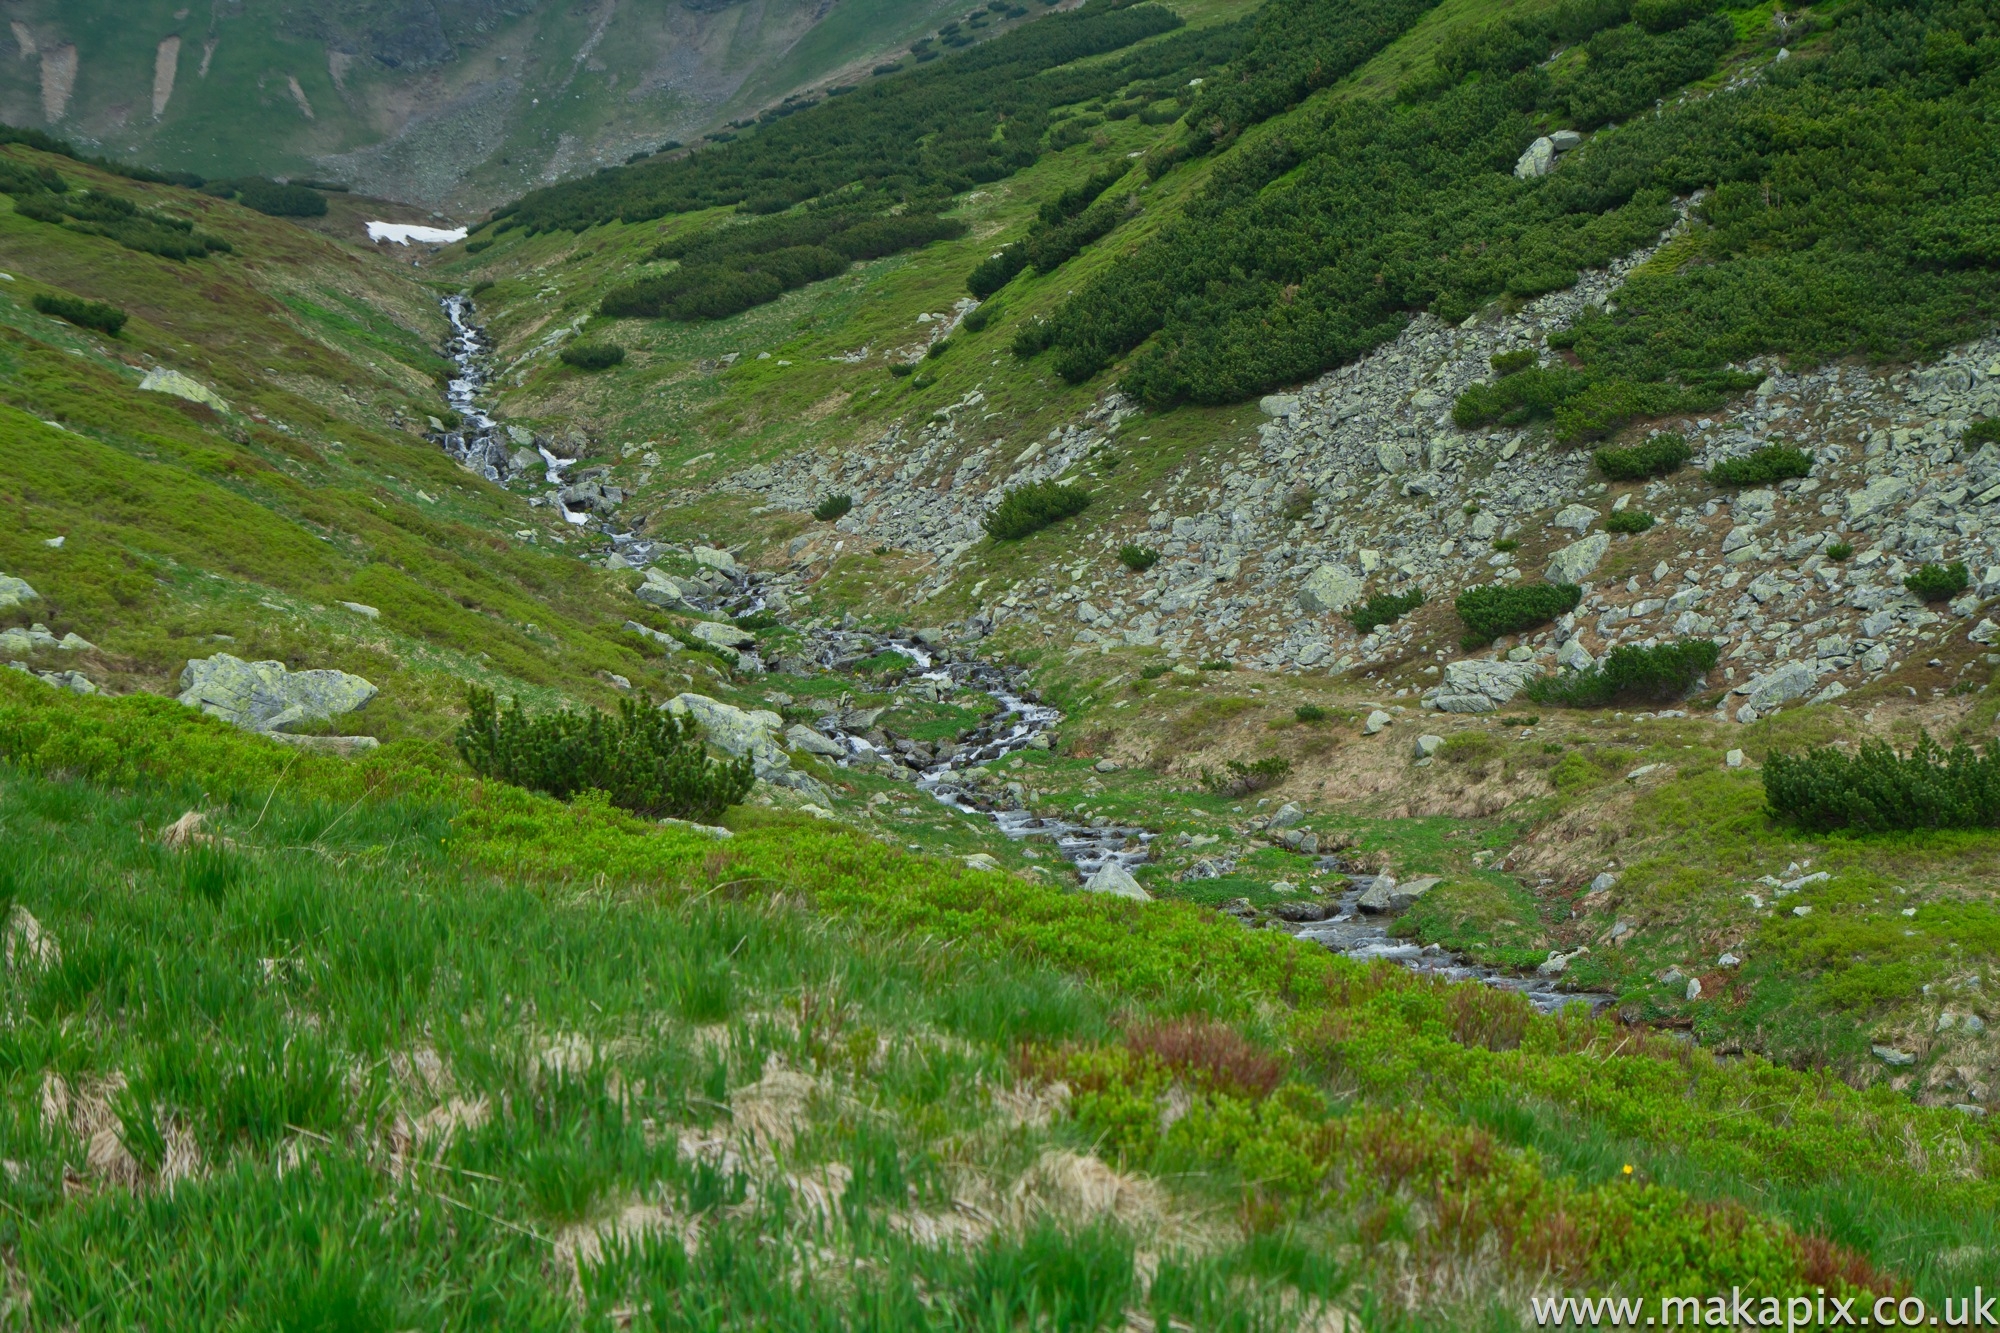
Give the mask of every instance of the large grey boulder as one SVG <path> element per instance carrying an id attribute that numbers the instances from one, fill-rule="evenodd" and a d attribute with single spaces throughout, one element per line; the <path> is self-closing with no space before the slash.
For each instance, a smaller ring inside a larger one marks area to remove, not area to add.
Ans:
<path id="1" fill-rule="evenodd" d="M 1151 901 L 1151 897 L 1129 872 L 1116 860 L 1108 860 L 1082 884 L 1086 892 L 1109 894 L 1141 901 Z"/>
<path id="2" fill-rule="evenodd" d="M 793 770 L 780 740 L 785 723 L 778 713 L 768 710 L 747 711 L 699 694 L 682 693 L 659 706 L 677 716 L 693 719 L 701 728 L 709 743 L 732 756 L 750 756 L 756 777 L 776 787 L 790 788 L 822 803 L 831 798 L 825 787 L 806 773 Z"/>
<path id="3" fill-rule="evenodd" d="M 1559 583 L 1579 583 L 1595 569 L 1609 548 L 1610 536 L 1602 531 L 1589 535 L 1554 552 L 1544 575 L 1549 581 Z"/>
<path id="4" fill-rule="evenodd" d="M 1342 612 L 1359 600 L 1364 584 L 1359 576 L 1339 565 L 1326 564 L 1320 566 L 1306 579 L 1297 596 L 1298 606 L 1309 614 L 1324 614 Z"/>
<path id="5" fill-rule="evenodd" d="M 1549 136 L 1542 136 L 1534 140 L 1523 152 L 1517 162 L 1514 173 L 1520 179 L 1534 179 L 1547 175 L 1553 168 L 1556 158 L 1556 145 Z"/>
<path id="6" fill-rule="evenodd" d="M 682 581 L 657 569 L 649 568 L 644 573 L 645 581 L 634 590 L 634 594 L 639 600 L 664 609 L 684 610 L 689 608 L 689 598 L 699 586 L 689 581 Z"/>
<path id="7" fill-rule="evenodd" d="M 1560 510 L 1553 520 L 1554 526 L 1584 533 L 1599 516 L 1598 511 L 1586 505 L 1578 503 L 1571 503 Z"/>
<path id="8" fill-rule="evenodd" d="M 847 748 L 839 742 L 814 729 L 801 724 L 793 724 L 785 730 L 785 740 L 792 748 L 827 757 L 841 757 L 847 753 Z"/>
<path id="9" fill-rule="evenodd" d="M 1409 466 L 1408 459 L 1403 449 L 1395 443 L 1386 441 L 1378 444 L 1376 451 L 1377 462 L 1383 472 L 1392 474 L 1401 472 Z"/>
<path id="10" fill-rule="evenodd" d="M 690 631 L 694 637 L 703 642 L 719 648 L 738 649 L 754 644 L 756 636 L 737 627 L 703 620 L 690 627 Z"/>
<path id="11" fill-rule="evenodd" d="M 1812 668 L 1802 662 L 1789 662 L 1739 687 L 1739 692 L 1747 693 L 1749 706 L 1761 714 L 1779 705 L 1802 697 L 1812 689 L 1817 679 Z"/>
<path id="12" fill-rule="evenodd" d="M 277 661 L 247 662 L 225 653 L 188 662 L 181 676 L 179 701 L 246 729 L 263 732 L 293 732 L 342 717 L 366 705 L 379 691 L 363 677 L 328 669 L 293 672 Z"/>
<path id="13" fill-rule="evenodd" d="M 10 610 L 20 606 L 29 601 L 38 599 L 39 595 L 28 583 L 18 577 L 0 574 L 0 610 Z"/>
<path id="14" fill-rule="evenodd" d="M 1888 509 L 1906 499 L 1911 492 L 1910 483 L 1902 478 L 1890 476 L 1875 479 L 1862 488 L 1848 492 L 1845 498 L 1846 516 L 1851 521 Z"/>
<path id="15" fill-rule="evenodd" d="M 1513 698 L 1539 671 L 1534 662 L 1512 662 L 1481 659 L 1466 659 L 1449 664 L 1445 669 L 1440 691 L 1433 701 L 1440 711 L 1454 713 L 1481 713 L 1493 711 Z"/>
<path id="16" fill-rule="evenodd" d="M 698 564 L 715 570 L 733 578 L 742 572 L 741 567 L 730 552 L 724 549 L 702 546 L 692 548 L 691 555 Z"/>

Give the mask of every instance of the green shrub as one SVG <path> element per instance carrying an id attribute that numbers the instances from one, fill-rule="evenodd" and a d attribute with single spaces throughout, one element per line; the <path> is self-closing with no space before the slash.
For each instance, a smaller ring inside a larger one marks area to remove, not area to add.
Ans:
<path id="1" fill-rule="evenodd" d="M 1216 659 L 1199 663 L 1199 670 L 1206 672 L 1234 672 L 1235 664 L 1227 659 Z"/>
<path id="2" fill-rule="evenodd" d="M 1454 402 L 1453 422 L 1465 429 L 1492 423 L 1513 426 L 1552 416 L 1558 407 L 1581 392 L 1587 381 L 1585 375 L 1561 365 L 1546 368 L 1533 367 L 1506 374 L 1491 384 L 1473 384 Z"/>
<path id="3" fill-rule="evenodd" d="M 1483 645 L 1502 635 L 1544 624 L 1574 609 L 1581 600 L 1581 590 L 1576 584 L 1490 585 L 1469 589 L 1456 598 L 1455 610 L 1469 630 L 1461 642 L 1468 648 Z"/>
<path id="4" fill-rule="evenodd" d="M 1510 537 L 1495 538 L 1491 543 L 1491 549 L 1500 553 L 1510 553 L 1519 550 L 1521 545 L 1520 540 Z"/>
<path id="5" fill-rule="evenodd" d="M 1126 544 L 1120 547 L 1119 558 L 1124 566 L 1135 572 L 1142 572 L 1154 566 L 1160 558 L 1160 554 L 1157 550 L 1138 544 Z"/>
<path id="6" fill-rule="evenodd" d="M 949 338 L 945 338 L 931 344 L 926 352 L 926 357 L 932 359 L 943 356 L 950 348 L 952 344 Z"/>
<path id="7" fill-rule="evenodd" d="M 916 368 L 913 363 L 905 362 L 892 362 L 889 367 L 890 374 L 894 377 L 902 378 L 912 375 Z"/>
<path id="8" fill-rule="evenodd" d="M 1598 666 L 1586 671 L 1536 678 L 1522 692 L 1531 701 L 1574 707 L 1599 707 L 1615 702 L 1666 702 L 1681 699 L 1717 664 L 1720 648 L 1709 640 L 1685 640 L 1651 647 L 1627 645 L 1614 649 Z"/>
<path id="9" fill-rule="evenodd" d="M 1264 789 L 1283 779 L 1290 771 L 1290 761 L 1281 757 L 1273 756 L 1247 763 L 1232 760 L 1226 763 L 1224 773 L 1216 774 L 1204 767 L 1201 771 L 1201 783 L 1212 794 L 1226 796 L 1240 796 Z"/>
<path id="10" fill-rule="evenodd" d="M 1845 541 L 1836 541 L 1825 548 L 1824 553 L 1828 559 L 1837 562 L 1843 562 L 1849 559 L 1854 555 L 1855 549 L 1852 543 Z"/>
<path id="11" fill-rule="evenodd" d="M 1018 242 L 1003 247 L 974 268 L 967 280 L 967 288 L 976 299 L 984 301 L 1000 291 L 1028 266 L 1027 247 Z"/>
<path id="12" fill-rule="evenodd" d="M 977 333 L 983 331 L 998 312 L 997 307 L 989 304 L 983 304 L 965 314 L 961 321 L 961 326 L 969 332 Z"/>
<path id="13" fill-rule="evenodd" d="M 2000 417 L 1982 419 L 1971 424 L 1962 435 L 1961 442 L 1967 446 L 1989 442 L 2000 442 Z"/>
<path id="14" fill-rule="evenodd" d="M 1299 705 L 1294 710 L 1295 719 L 1301 723 L 1311 724 L 1325 721 L 1328 716 L 1327 710 L 1322 706 L 1308 703 Z"/>
<path id="15" fill-rule="evenodd" d="M 1420 587 L 1404 594 L 1377 593 L 1349 612 L 1346 617 L 1359 633 L 1366 634 L 1384 624 L 1390 623 L 1424 603 L 1426 595 Z"/>
<path id="16" fill-rule="evenodd" d="M 621 701 L 616 717 L 593 710 L 578 714 L 566 710 L 529 717 L 516 701 L 502 711 L 492 691 L 475 687 L 468 694 L 469 715 L 454 738 L 459 753 L 474 773 L 567 800 L 586 790 L 604 791 L 614 805 L 644 816 L 711 820 L 748 794 L 756 778 L 750 757 L 720 762 L 706 755 L 698 724 L 651 707 L 650 699 Z"/>
<path id="17" fill-rule="evenodd" d="M 56 294 L 43 293 L 35 295 L 32 301 L 34 309 L 45 315 L 64 320 L 80 327 L 93 329 L 114 337 L 118 336 L 128 318 L 126 312 L 113 305 Z"/>
<path id="18" fill-rule="evenodd" d="M 1536 366 L 1539 361 L 1539 354 L 1532 349 L 1522 349 L 1514 351 L 1494 354 L 1490 359 L 1490 364 L 1496 375 L 1504 377 Z"/>
<path id="19" fill-rule="evenodd" d="M 564 348 L 559 355 L 562 362 L 575 368 L 591 372 L 605 370 L 622 363 L 626 357 L 625 348 L 614 344 L 574 344 Z"/>
<path id="20" fill-rule="evenodd" d="M 1654 516 L 1639 510 L 1629 508 L 1625 510 L 1615 510 L 1606 516 L 1604 523 L 1605 530 L 1612 533 L 1629 534 L 1644 533 L 1656 524 Z"/>
<path id="21" fill-rule="evenodd" d="M 1708 470 L 1708 479 L 1716 485 L 1729 486 L 1763 485 L 1782 480 L 1809 476 L 1812 465 L 1811 455 L 1802 450 L 1784 445 L 1769 445 L 1752 453 L 1723 461 Z"/>
<path id="22" fill-rule="evenodd" d="M 997 506 L 984 517 L 981 525 L 994 540 L 1020 540 L 1056 522 L 1082 512 L 1091 502 L 1091 495 L 1081 487 L 1063 485 L 1053 482 L 1040 482 L 1023 485 L 1008 491 Z"/>
<path id="23" fill-rule="evenodd" d="M 1926 602 L 1948 601 L 1970 586 L 1969 572 L 1965 562 L 1959 561 L 1946 566 L 1928 562 L 1904 579 L 1904 587 Z"/>
<path id="24" fill-rule="evenodd" d="M 1167 663 L 1156 662 L 1145 665 L 1140 671 L 1140 678 L 1148 681 L 1157 679 L 1171 672 L 1171 665 Z"/>
<path id="25" fill-rule="evenodd" d="M 818 503 L 812 512 L 814 519 L 821 522 L 833 522 L 844 516 L 852 509 L 853 503 L 851 494 L 830 494 Z"/>
<path id="26" fill-rule="evenodd" d="M 1593 459 L 1602 476 L 1614 481 L 1636 481 L 1671 473 L 1687 463 L 1692 455 L 1684 437 L 1676 433 L 1661 433 L 1636 446 L 1625 448 L 1606 447 L 1595 451 Z"/>
<path id="27" fill-rule="evenodd" d="M 1772 753 L 1761 772 L 1772 817 L 1810 831 L 1853 830 L 1863 832 L 2000 826 L 2000 748 L 1989 744 L 1982 756 L 1962 742 L 1947 752 L 1925 732 L 1909 755 L 1902 755 L 1886 742 L 1865 742 L 1854 755 L 1834 747 L 1812 748 L 1801 754 Z"/>
<path id="28" fill-rule="evenodd" d="M 1631 17 L 1633 22 L 1649 33 L 1661 34 L 1683 28 L 1696 20 L 1707 16 L 1718 7 L 1714 0 L 1632 0 Z"/>

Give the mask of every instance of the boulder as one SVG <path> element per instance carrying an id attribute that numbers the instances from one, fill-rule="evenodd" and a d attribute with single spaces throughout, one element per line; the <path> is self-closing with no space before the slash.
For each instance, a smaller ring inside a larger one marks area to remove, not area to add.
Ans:
<path id="1" fill-rule="evenodd" d="M 1900 477 L 1879 477 L 1859 489 L 1849 492 L 1845 498 L 1846 516 L 1850 522 L 1898 505 L 1911 494 L 1910 483 Z"/>
<path id="2" fill-rule="evenodd" d="M 1748 705 L 1761 715 L 1782 704 L 1802 697 L 1812 689 L 1816 682 L 1816 676 L 1812 668 L 1801 662 L 1788 662 L 1740 687 L 1738 692 L 1748 694 Z"/>
<path id="3" fill-rule="evenodd" d="M 1550 582 L 1578 584 L 1592 573 L 1609 548 L 1610 536 L 1602 531 L 1589 535 L 1554 552 L 1547 567 L 1545 576 Z"/>
<path id="4" fill-rule="evenodd" d="M 848 752 L 845 746 L 814 729 L 800 724 L 794 724 L 785 729 L 785 742 L 792 748 L 827 757 L 842 757 Z"/>
<path id="5" fill-rule="evenodd" d="M 1969 641 L 1989 647 L 2000 640 L 2000 627 L 1990 618 L 1982 618 L 1979 622 L 1967 635 Z"/>
<path id="6" fill-rule="evenodd" d="M 1514 174 L 1521 179 L 1535 179 L 1546 175 L 1551 171 L 1555 163 L 1557 151 L 1553 139 L 1548 136 L 1541 136 L 1534 140 L 1521 154 L 1514 169 Z"/>
<path id="7" fill-rule="evenodd" d="M 145 374 L 138 387 L 143 391 L 162 393 L 206 405 L 219 412 L 226 412 L 228 408 L 225 400 L 202 384 L 181 372 L 157 366 Z"/>
<path id="8" fill-rule="evenodd" d="M 747 711 L 702 695 L 683 692 L 659 706 L 679 716 L 691 717 L 701 728 L 709 743 L 732 756 L 751 756 L 757 777 L 775 782 L 789 771 L 790 760 L 775 739 L 784 725 L 782 716 L 768 710 Z"/>
<path id="9" fill-rule="evenodd" d="M 1291 417 L 1297 413 L 1299 406 L 1299 397 L 1295 394 L 1274 394 L 1264 396 L 1259 403 L 1260 409 L 1265 415 L 1275 417 Z"/>
<path id="10" fill-rule="evenodd" d="M 1579 638 L 1571 638 L 1560 647 L 1557 654 L 1557 661 L 1560 666 L 1575 671 L 1587 671 L 1596 667 L 1596 660 L 1583 645 Z"/>
<path id="11" fill-rule="evenodd" d="M 379 609 L 369 605 L 350 601 L 343 601 L 339 604 L 354 613 L 370 620 L 378 619 L 380 615 Z"/>
<path id="12" fill-rule="evenodd" d="M 181 675 L 179 701 L 253 732 L 288 732 L 323 723 L 353 712 L 368 703 L 379 691 L 364 678 L 336 670 L 291 671 L 277 661 L 246 662 L 231 655 L 220 654 L 210 658 L 189 661 Z"/>
<path id="13" fill-rule="evenodd" d="M 741 567 L 735 559 L 727 550 L 704 546 L 697 546 L 692 549 L 691 556 L 699 564 L 733 578 L 742 573 Z"/>
<path id="14" fill-rule="evenodd" d="M 20 606 L 29 601 L 38 599 L 39 595 L 26 581 L 13 576 L 0 574 L 0 611 L 10 610 Z"/>
<path id="15" fill-rule="evenodd" d="M 1435 702 L 1440 711 L 1459 713 L 1491 711 L 1499 705 L 1509 702 L 1528 682 L 1540 673 L 1533 662 L 1507 662 L 1482 659 L 1465 659 L 1448 664 L 1445 669 L 1441 691 Z"/>
<path id="16" fill-rule="evenodd" d="M 1415 756 L 1420 759 L 1427 759 L 1433 757 L 1444 744 L 1444 738 L 1438 735 L 1426 733 L 1419 736 L 1416 740 L 1414 747 Z"/>
<path id="17" fill-rule="evenodd" d="M 1393 723 L 1393 717 L 1383 710 L 1377 709 L 1369 714 L 1364 723 L 1364 735 L 1375 735 Z"/>
<path id="18" fill-rule="evenodd" d="M 755 644 L 755 635 L 731 625 L 701 620 L 690 627 L 692 636 L 704 643 L 720 648 L 738 649 Z"/>
<path id="19" fill-rule="evenodd" d="M 1128 871 L 1116 860 L 1108 860 L 1082 884 L 1086 892 L 1110 894 L 1140 901 L 1150 901 L 1151 897 Z"/>
<path id="20" fill-rule="evenodd" d="M 1305 814 L 1298 805 L 1292 802 L 1285 802 L 1270 818 L 1265 827 L 1269 830 L 1279 830 L 1291 828 L 1304 820 Z"/>
<path id="21" fill-rule="evenodd" d="M 1398 915 L 1412 907 L 1419 899 L 1442 881 L 1440 877 L 1432 876 L 1421 877 L 1399 884 L 1392 876 L 1385 874 L 1377 877 L 1357 901 L 1358 910 L 1371 914 Z"/>
<path id="22" fill-rule="evenodd" d="M 1344 611 L 1360 599 L 1364 580 L 1345 567 L 1334 564 L 1325 564 L 1318 567 L 1305 581 L 1297 595 L 1298 606 L 1309 614 L 1330 614 Z"/>
<path id="23" fill-rule="evenodd" d="M 1374 877 L 1372 881 L 1356 900 L 1357 910 L 1369 914 L 1381 914 L 1389 911 L 1391 896 L 1395 892 L 1396 882 L 1393 876 L 1385 873 Z"/>
<path id="24" fill-rule="evenodd" d="M 1376 453 L 1377 462 L 1383 472 L 1392 474 L 1401 472 L 1408 467 L 1408 458 L 1400 446 L 1392 442 L 1383 442 L 1377 446 Z"/>
<path id="25" fill-rule="evenodd" d="M 1554 526 L 1579 532 L 1587 531 L 1591 524 L 1599 518 L 1598 512 L 1586 505 L 1573 503 L 1563 507 L 1556 515 L 1553 521 Z"/>

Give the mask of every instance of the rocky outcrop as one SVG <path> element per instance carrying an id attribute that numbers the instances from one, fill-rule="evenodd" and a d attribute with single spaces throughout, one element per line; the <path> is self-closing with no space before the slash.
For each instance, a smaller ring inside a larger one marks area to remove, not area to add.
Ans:
<path id="1" fill-rule="evenodd" d="M 1141 901 L 1151 901 L 1151 896 L 1121 864 L 1114 860 L 1106 862 L 1083 883 L 1082 888 L 1087 892 L 1108 894 Z"/>
<path id="2" fill-rule="evenodd" d="M 11 610 L 39 597 L 35 589 L 22 579 L 10 575 L 0 574 L 0 611 Z"/>
<path id="3" fill-rule="evenodd" d="M 785 726 L 782 716 L 769 710 L 747 711 L 702 695 L 682 692 L 659 707 L 698 723 L 708 743 L 735 757 L 750 757 L 756 777 L 777 786 L 794 789 L 822 801 L 830 798 L 823 786 L 809 775 L 792 769 L 790 759 L 778 739 Z"/>
<path id="4" fill-rule="evenodd" d="M 1534 663 L 1478 659 L 1467 659 L 1451 663 L 1445 668 L 1442 685 L 1436 694 L 1427 697 L 1425 702 L 1443 712 L 1458 713 L 1479 713 L 1490 712 L 1507 703 L 1539 672 Z"/>
<path id="5" fill-rule="evenodd" d="M 210 658 L 189 661 L 181 675 L 179 701 L 250 731 L 287 733 L 326 723 L 351 713 L 368 703 L 378 692 L 374 685 L 361 677 L 337 670 L 291 671 L 277 661 L 247 662 L 223 653 Z"/>

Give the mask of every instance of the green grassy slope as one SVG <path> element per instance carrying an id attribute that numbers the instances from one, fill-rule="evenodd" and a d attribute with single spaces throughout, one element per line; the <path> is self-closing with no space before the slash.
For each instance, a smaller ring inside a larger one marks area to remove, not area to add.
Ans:
<path id="1" fill-rule="evenodd" d="M 1227 1328 L 1307 1327 L 1300 1300 L 1332 1301 L 1375 1327 L 1507 1326 L 1533 1290 L 1910 1289 L 1932 1300 L 1993 1276 L 1984 1127 L 1896 1098 L 1581 1021 L 1534 1018 L 1517 998 L 1361 968 L 1194 908 L 1081 897 L 906 856 L 804 816 L 743 812 L 727 845 L 463 779 L 405 742 L 357 764 L 299 759 L 159 702 L 75 700 L 21 679 L 0 685 L 10 930 L 10 1174 L 0 1189 L 19 1222 L 16 1278 L 51 1319 L 106 1305 L 169 1327 L 199 1327 L 221 1308 L 281 1324 L 344 1316 L 370 1327 L 575 1326 L 618 1308 L 665 1329 L 755 1319 L 781 1329 L 862 1322 L 958 1329 L 1051 1302 L 1080 1302 L 1067 1327 L 1104 1327 L 1127 1309 Z M 204 840 L 164 846 L 159 831 L 200 800 Z M 1074 1267 L 1025 1262 L 1063 1249 Z M 917 1279 L 932 1299 L 899 1305 Z"/>

